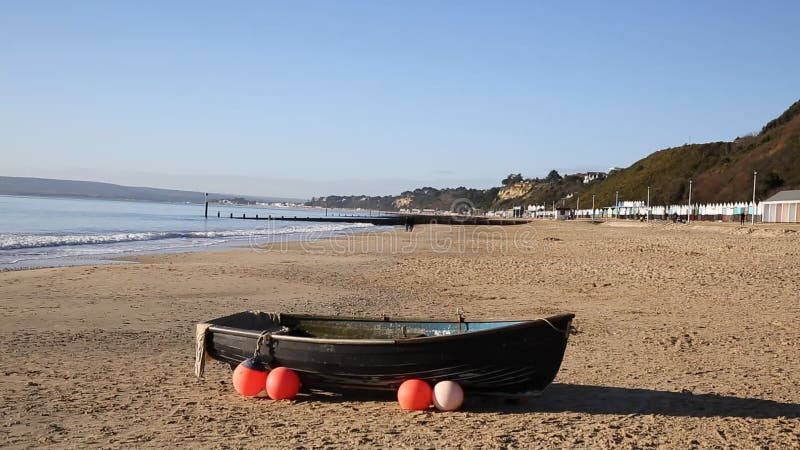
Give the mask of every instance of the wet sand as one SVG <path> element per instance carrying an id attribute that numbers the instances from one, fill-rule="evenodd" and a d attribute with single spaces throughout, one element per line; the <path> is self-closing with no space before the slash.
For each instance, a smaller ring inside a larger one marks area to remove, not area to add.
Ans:
<path id="1" fill-rule="evenodd" d="M 0 445 L 15 447 L 97 447 L 326 448 L 349 447 L 422 448 L 652 448 L 798 448 L 800 442 L 800 228 L 791 226 L 673 225 L 628 222 L 603 224 L 538 222 L 531 225 L 508 227 L 418 226 L 412 234 L 391 231 L 309 243 L 277 244 L 269 249 L 145 256 L 138 259 L 139 264 L 53 268 L 0 273 L 0 413 Z M 241 310 L 251 309 L 359 316 L 404 316 L 454 319 L 457 306 L 464 308 L 468 320 L 533 317 L 564 311 L 577 314 L 562 368 L 553 386 L 524 405 L 470 398 L 458 413 L 403 412 L 392 399 L 304 395 L 290 402 L 244 399 L 233 393 L 228 367 L 209 362 L 204 380 L 193 378 L 194 323 Z"/>

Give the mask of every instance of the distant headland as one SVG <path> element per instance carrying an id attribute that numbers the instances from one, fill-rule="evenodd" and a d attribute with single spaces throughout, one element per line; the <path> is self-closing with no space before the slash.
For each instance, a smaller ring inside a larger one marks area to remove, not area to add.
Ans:
<path id="1" fill-rule="evenodd" d="M 205 192 L 142 187 L 123 186 L 115 184 L 89 181 L 68 180 L 40 178 L 0 176 L 0 195 L 54 196 L 80 198 L 166 202 L 201 203 L 205 201 Z M 234 194 L 208 193 L 208 199 L 214 202 L 238 204 L 273 203 L 301 204 L 306 201 L 302 199 L 256 196 L 250 196 Z"/>

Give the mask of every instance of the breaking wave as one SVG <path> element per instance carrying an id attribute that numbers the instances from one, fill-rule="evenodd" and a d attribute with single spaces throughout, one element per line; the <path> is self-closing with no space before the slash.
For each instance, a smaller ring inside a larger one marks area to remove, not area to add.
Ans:
<path id="1" fill-rule="evenodd" d="M 130 242 L 153 241 L 169 239 L 211 239 L 219 241 L 286 235 L 310 235 L 352 230 L 375 226 L 371 224 L 345 223 L 336 224 L 319 224 L 300 226 L 269 227 L 244 230 L 199 231 L 175 232 L 129 232 L 90 234 L 38 235 L 0 234 L 0 250 L 14 250 L 66 246 L 112 244 Z"/>

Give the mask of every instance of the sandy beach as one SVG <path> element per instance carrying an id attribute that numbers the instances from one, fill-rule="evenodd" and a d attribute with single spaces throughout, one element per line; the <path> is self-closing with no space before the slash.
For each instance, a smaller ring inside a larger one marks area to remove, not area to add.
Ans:
<path id="1" fill-rule="evenodd" d="M 515 227 L 466 227 L 420 226 L 412 233 L 396 231 L 357 235 L 310 243 L 275 244 L 269 248 L 139 257 L 136 264 L 40 269 L 0 273 L 1 445 L 15 448 L 66 447 L 333 448 L 343 447 L 384 448 L 800 448 L 800 227 L 621 223 L 604 224 L 539 222 Z M 459 412 L 403 412 L 393 399 L 303 395 L 296 400 L 279 402 L 241 398 L 232 390 L 229 368 L 210 362 L 204 380 L 194 378 L 194 326 L 197 322 L 246 309 L 359 316 L 397 316 L 454 319 L 457 306 L 465 309 L 467 320 L 535 317 L 560 312 L 575 312 L 574 328 L 560 373 L 543 395 L 523 404 L 471 399 Z"/>

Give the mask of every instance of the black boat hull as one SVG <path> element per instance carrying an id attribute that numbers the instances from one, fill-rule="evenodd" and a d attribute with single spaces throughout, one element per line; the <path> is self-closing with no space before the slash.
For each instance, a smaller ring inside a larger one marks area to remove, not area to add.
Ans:
<path id="1" fill-rule="evenodd" d="M 263 331 L 278 330 L 274 325 L 261 326 L 247 324 L 246 328 L 211 323 L 205 338 L 206 352 L 211 358 L 234 365 L 252 356 L 258 346 L 258 356 L 271 367 L 284 366 L 296 370 L 305 388 L 328 390 L 373 389 L 394 390 L 405 380 L 415 378 L 434 383 L 445 380 L 455 380 L 468 392 L 522 395 L 541 391 L 554 379 L 560 367 L 566 346 L 572 314 L 563 314 L 542 319 L 518 322 L 507 326 L 454 334 L 401 339 L 320 339 L 276 333 L 258 344 Z M 385 321 L 357 321 L 358 326 L 380 327 Z M 405 322 L 392 322 L 394 329 L 406 331 Z M 291 316 L 281 321 L 291 323 L 299 316 Z M 341 318 L 317 319 L 341 322 Z"/>

